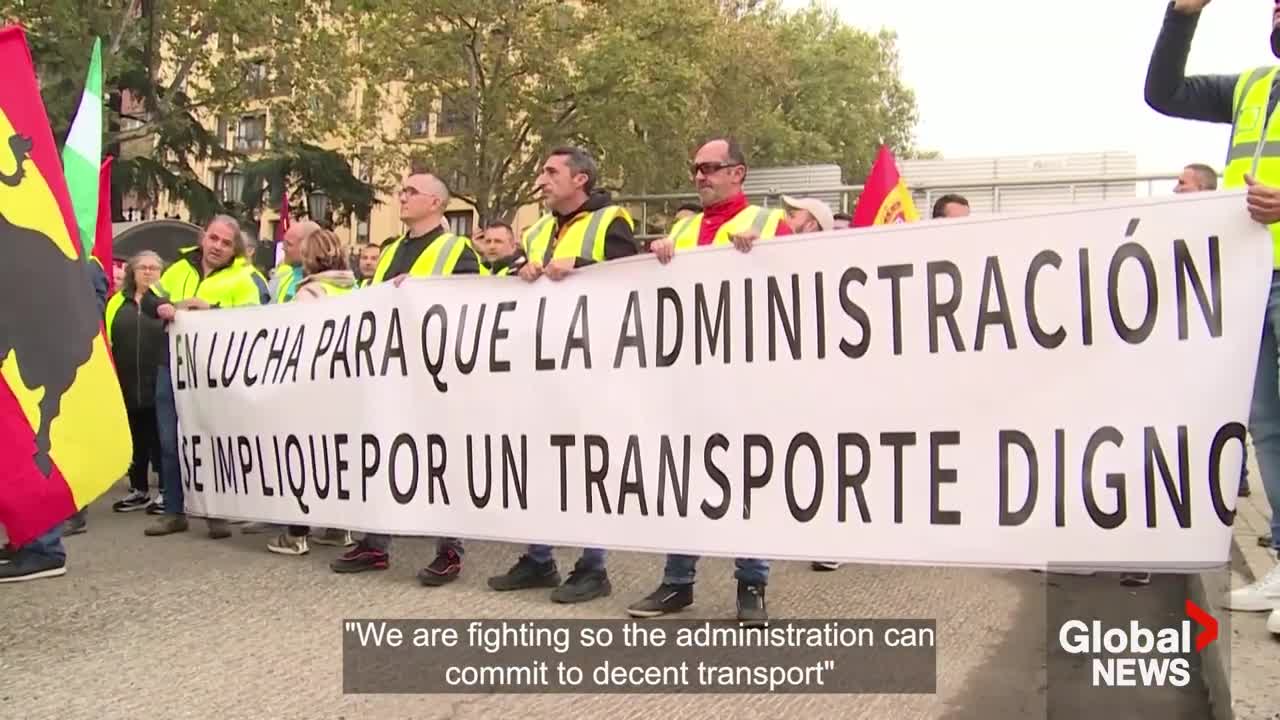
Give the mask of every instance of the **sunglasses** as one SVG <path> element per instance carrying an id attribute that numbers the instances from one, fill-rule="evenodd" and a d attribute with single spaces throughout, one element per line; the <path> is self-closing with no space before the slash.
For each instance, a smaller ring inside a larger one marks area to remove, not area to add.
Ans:
<path id="1" fill-rule="evenodd" d="M 704 176 L 709 176 L 721 170 L 734 167 L 738 167 L 742 163 L 726 162 L 705 162 L 703 163 L 695 163 L 690 165 L 690 176 L 696 178 L 700 172 Z"/>

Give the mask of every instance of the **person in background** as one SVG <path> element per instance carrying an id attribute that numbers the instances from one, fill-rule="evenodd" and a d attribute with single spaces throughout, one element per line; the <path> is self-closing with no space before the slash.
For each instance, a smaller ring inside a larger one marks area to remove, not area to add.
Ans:
<path id="1" fill-rule="evenodd" d="M 1216 171 L 1208 165 L 1199 163 L 1186 165 L 1178 178 L 1174 190 L 1177 194 L 1217 190 L 1218 185 L 1218 177 Z"/>
<path id="2" fill-rule="evenodd" d="M 471 274 L 488 275 L 470 241 L 450 232 L 444 215 L 450 196 L 447 186 L 434 175 L 416 172 L 406 177 L 399 191 L 400 218 L 407 228 L 405 235 L 383 245 L 382 254 L 372 279 L 373 284 L 390 281 L 397 286 L 409 278 Z M 386 570 L 389 566 L 390 535 L 367 532 L 354 548 L 330 563 L 331 571 L 339 573 L 355 573 L 372 570 Z M 418 573 L 418 580 L 426 587 L 442 586 L 458 578 L 462 568 L 463 544 L 459 538 L 439 537 L 436 558 Z"/>
<path id="3" fill-rule="evenodd" d="M 182 253 L 140 299 L 140 307 L 147 316 L 171 322 L 179 311 L 207 311 L 211 309 L 267 304 L 270 298 L 267 285 L 254 267 L 247 262 L 238 221 L 228 215 L 214 216 L 206 226 L 197 248 Z M 181 478 L 178 439 L 178 420 L 169 360 L 169 346 L 166 340 L 157 370 L 155 396 L 157 423 L 161 448 L 160 474 L 166 513 L 144 531 L 147 536 L 163 536 L 186 531 L 185 496 Z M 208 536 L 213 539 L 223 539 L 231 536 L 226 520 L 208 517 Z"/>
<path id="4" fill-rule="evenodd" d="M 705 211 L 676 223 L 669 236 L 651 243 L 650 250 L 662 264 L 671 262 L 676 253 L 700 247 L 733 244 L 740 252 L 749 252 L 756 240 L 792 234 L 782 212 L 749 204 L 742 188 L 748 170 L 745 153 L 738 143 L 729 138 L 716 138 L 700 147 L 690 168 L 690 175 Z M 676 612 L 692 604 L 697 556 L 668 554 L 666 560 L 662 582 L 651 594 L 629 606 L 626 611 L 634 617 L 648 618 Z M 737 582 L 737 618 L 745 625 L 766 625 L 768 620 L 765 593 L 770 565 L 765 559 L 737 558 L 735 562 Z"/>
<path id="5" fill-rule="evenodd" d="M 681 204 L 677 209 L 673 216 L 673 226 L 680 221 L 698 214 L 703 210 L 700 204 L 690 202 Z"/>
<path id="6" fill-rule="evenodd" d="M 522 245 L 528 260 L 518 271 L 519 277 L 528 282 L 535 282 L 544 275 L 554 281 L 562 281 L 578 268 L 638 254 L 633 221 L 626 209 L 613 203 L 609 193 L 596 187 L 599 171 L 594 158 L 581 147 L 561 147 L 551 151 L 535 184 L 548 211 L 523 234 Z M 580 603 L 611 594 L 612 588 L 606 569 L 606 552 L 600 548 L 584 548 L 573 569 L 562 584 L 551 545 L 531 544 L 506 573 L 488 579 L 488 585 L 499 592 L 538 588 L 552 588 L 551 601 L 559 603 Z M 531 397 L 532 402 L 544 401 Z"/>
<path id="7" fill-rule="evenodd" d="M 358 260 L 356 287 L 361 288 L 369 286 L 381 256 L 382 246 L 370 243 L 360 248 Z M 390 238 L 387 243 L 393 242 L 396 238 Z"/>
<path id="8" fill-rule="evenodd" d="M 1232 126 L 1222 184 L 1223 189 L 1246 189 L 1245 208 L 1254 221 L 1268 226 L 1273 241 L 1273 272 L 1265 307 L 1248 428 L 1271 510 L 1271 550 L 1280 552 L 1280 387 L 1276 384 L 1280 369 L 1280 166 L 1280 146 L 1275 135 L 1280 126 L 1275 120 L 1277 106 L 1280 102 L 1280 68 L 1265 65 L 1234 74 L 1185 76 L 1185 68 L 1200 15 L 1209 0 L 1174 0 L 1166 6 L 1162 24 L 1150 58 L 1143 97 L 1152 109 L 1167 116 Z M 1271 633 L 1280 634 L 1280 560 L 1254 583 L 1227 593 L 1220 606 L 1233 611 L 1271 612 L 1266 625 Z M 1280 58 L 1280 3 L 1274 4 L 1269 23 L 1271 53 Z"/>
<path id="9" fill-rule="evenodd" d="M 126 262 L 123 260 L 113 260 L 113 281 L 112 286 L 118 289 L 123 287 L 124 279 L 126 275 Z"/>
<path id="10" fill-rule="evenodd" d="M 284 235 L 282 241 L 283 258 L 280 264 L 274 269 L 269 285 L 272 303 L 282 303 L 291 301 L 298 285 L 303 278 L 303 272 L 300 245 L 301 239 L 321 226 L 310 220 L 304 220 L 291 225 Z"/>
<path id="11" fill-rule="evenodd" d="M 133 456 L 129 471 L 130 491 L 125 497 L 111 505 L 114 512 L 132 512 L 146 509 L 150 502 L 148 482 L 150 463 L 158 453 L 159 439 L 156 417 L 155 398 L 156 376 L 166 340 L 163 321 L 141 312 L 141 300 L 161 275 L 163 264 L 160 256 L 151 251 L 142 251 L 128 261 L 120 290 L 111 297 L 106 308 L 105 326 L 126 408 L 133 445 Z"/>
<path id="12" fill-rule="evenodd" d="M 345 295 L 355 289 L 356 282 L 354 273 L 349 269 L 347 252 L 335 234 L 328 230 L 316 226 L 311 232 L 300 240 L 300 256 L 305 275 L 297 287 L 292 302 L 304 302 Z M 266 546 L 269 551 L 278 554 L 300 556 L 309 553 L 308 538 L 311 534 L 309 526 L 291 525 Z M 312 539 L 316 544 L 340 547 L 346 547 L 356 544 L 348 530 L 328 529 L 316 534 Z"/>
<path id="13" fill-rule="evenodd" d="M 486 225 L 475 244 L 475 249 L 490 272 L 496 275 L 509 273 L 513 270 L 518 270 L 525 260 L 523 249 L 515 238 L 514 232 L 510 225 L 501 221 L 492 221 Z"/>
<path id="14" fill-rule="evenodd" d="M 833 229 L 838 230 L 847 229 L 852 226 L 852 216 L 847 213 L 835 213 L 833 216 Z"/>
<path id="15" fill-rule="evenodd" d="M 938 198 L 932 209 L 932 219 L 967 217 L 970 213 L 969 201 L 960 194 L 948 193 Z"/>
<path id="16" fill-rule="evenodd" d="M 834 229 L 834 216 L 828 204 L 816 198 L 795 198 L 783 195 L 781 200 L 786 211 L 786 221 L 793 233 L 797 234 L 829 231 Z"/>

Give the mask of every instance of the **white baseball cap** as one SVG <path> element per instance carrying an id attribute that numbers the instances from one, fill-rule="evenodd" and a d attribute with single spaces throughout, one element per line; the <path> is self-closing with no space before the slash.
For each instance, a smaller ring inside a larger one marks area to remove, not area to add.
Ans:
<path id="1" fill-rule="evenodd" d="M 780 198 L 784 206 L 790 208 L 804 210 L 810 213 L 818 223 L 822 231 L 830 231 L 834 229 L 834 218 L 833 213 L 828 204 L 816 198 L 795 198 L 785 195 Z"/>

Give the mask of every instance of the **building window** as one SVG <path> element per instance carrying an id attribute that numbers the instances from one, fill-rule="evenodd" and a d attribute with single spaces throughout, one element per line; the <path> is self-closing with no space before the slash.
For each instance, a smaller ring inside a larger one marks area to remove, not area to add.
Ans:
<path id="1" fill-rule="evenodd" d="M 458 95 L 445 95 L 441 101 L 441 111 L 437 120 L 436 135 L 442 137 L 456 136 L 469 130 L 472 124 L 470 114 L 466 108 L 464 100 Z"/>
<path id="2" fill-rule="evenodd" d="M 469 210 L 445 212 L 445 217 L 449 227 L 450 232 L 456 235 L 469 238 L 472 232 L 474 216 L 474 212 Z"/>
<path id="3" fill-rule="evenodd" d="M 266 115 L 241 117 L 236 130 L 235 150 L 240 151 L 256 151 L 264 149 L 266 138 Z"/>
<path id="4" fill-rule="evenodd" d="M 269 94 L 269 89 L 267 65 L 262 61 L 256 61 L 249 64 L 246 70 L 245 81 L 245 85 L 250 97 L 257 98 L 266 98 Z"/>

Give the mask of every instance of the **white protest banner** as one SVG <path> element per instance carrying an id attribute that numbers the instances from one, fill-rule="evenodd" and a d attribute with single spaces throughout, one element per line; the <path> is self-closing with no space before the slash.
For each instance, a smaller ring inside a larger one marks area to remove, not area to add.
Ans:
<path id="1" fill-rule="evenodd" d="M 1029 216 L 975 218 L 762 241 L 747 255 L 730 248 L 681 253 L 665 267 L 648 255 L 580 270 L 564 281 L 463 277 L 385 285 L 322 301 L 273 307 L 181 313 L 171 329 L 183 475 L 189 512 L 214 516 L 385 532 L 734 556 L 879 562 L 1041 567 L 1115 560 L 1193 568 L 1226 561 L 1254 369 L 1272 263 L 1269 234 L 1246 216 L 1242 194 L 1224 193 L 1079 207 Z"/>

